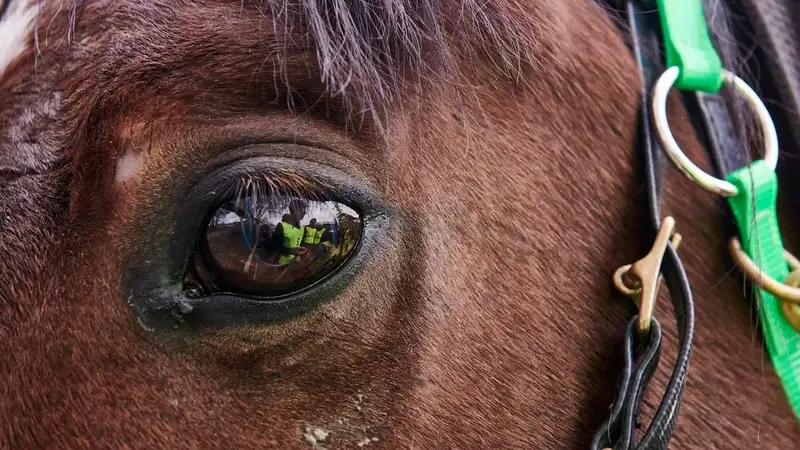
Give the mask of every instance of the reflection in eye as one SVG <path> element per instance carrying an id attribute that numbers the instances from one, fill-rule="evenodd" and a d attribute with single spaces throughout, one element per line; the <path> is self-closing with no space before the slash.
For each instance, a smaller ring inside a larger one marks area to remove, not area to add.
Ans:
<path id="1" fill-rule="evenodd" d="M 288 195 L 272 190 L 258 192 L 252 190 L 220 205 L 211 215 L 200 242 L 198 272 L 204 288 L 268 297 L 288 294 L 304 289 L 334 272 L 354 251 L 361 235 L 362 222 L 359 214 L 345 204 L 318 196 Z"/>

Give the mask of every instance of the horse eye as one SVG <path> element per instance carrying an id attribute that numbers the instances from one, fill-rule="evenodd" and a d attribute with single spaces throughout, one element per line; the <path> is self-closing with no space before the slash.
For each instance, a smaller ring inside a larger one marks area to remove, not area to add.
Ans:
<path id="1" fill-rule="evenodd" d="M 355 210 L 335 200 L 271 194 L 240 196 L 215 208 L 202 232 L 196 255 L 196 280 L 204 291 L 228 292 L 266 298 L 290 295 L 314 285 L 336 271 L 355 250 L 360 240 L 362 229 L 362 218 Z"/>

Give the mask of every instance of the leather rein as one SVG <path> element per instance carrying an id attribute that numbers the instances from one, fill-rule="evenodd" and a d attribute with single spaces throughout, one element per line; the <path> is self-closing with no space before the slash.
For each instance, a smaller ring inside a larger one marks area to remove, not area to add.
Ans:
<path id="1" fill-rule="evenodd" d="M 668 287 L 678 329 L 679 351 L 666 390 L 651 422 L 639 443 L 635 445 L 637 417 L 648 384 L 658 365 L 661 345 L 661 325 L 651 316 L 649 333 L 644 337 L 639 328 L 641 311 L 631 319 L 625 329 L 623 350 L 624 361 L 616 396 L 608 416 L 598 429 L 591 444 L 591 450 L 666 449 L 674 429 L 682 397 L 694 333 L 694 306 L 690 285 L 673 242 L 666 242 L 661 254 L 660 272 Z M 663 223 L 660 208 L 660 201 L 665 158 L 652 129 L 650 106 L 652 87 L 663 70 L 662 65 L 654 58 L 660 55 L 660 30 L 659 17 L 653 8 L 643 9 L 639 2 L 630 0 L 626 2 L 610 2 L 610 7 L 620 15 L 618 22 L 625 23 L 630 31 L 630 44 L 639 70 L 641 81 L 637 144 L 646 183 L 648 210 L 647 220 L 649 228 L 647 232 L 654 239 L 661 234 Z M 660 250 L 654 247 L 652 254 L 658 255 Z M 656 276 L 660 269 L 656 265 Z"/>

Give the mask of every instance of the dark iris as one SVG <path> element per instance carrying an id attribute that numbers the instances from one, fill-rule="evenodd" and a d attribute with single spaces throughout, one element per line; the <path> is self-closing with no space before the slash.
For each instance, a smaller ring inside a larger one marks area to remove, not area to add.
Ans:
<path id="1" fill-rule="evenodd" d="M 282 296 L 305 289 L 334 272 L 354 252 L 361 236 L 362 222 L 360 215 L 345 204 L 330 199 L 299 195 L 253 193 L 248 195 L 240 195 L 216 208 L 203 231 L 198 248 L 196 270 L 193 277 L 205 292 L 220 291 L 266 297 Z"/>

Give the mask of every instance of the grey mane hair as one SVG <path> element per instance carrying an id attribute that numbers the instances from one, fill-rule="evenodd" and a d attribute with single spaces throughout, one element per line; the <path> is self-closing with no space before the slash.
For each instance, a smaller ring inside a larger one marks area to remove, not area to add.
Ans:
<path id="1" fill-rule="evenodd" d="M 395 101 L 397 92 L 408 83 L 438 82 L 447 86 L 455 82 L 459 69 L 456 56 L 468 52 L 481 57 L 492 64 L 497 76 L 520 81 L 522 68 L 532 65 L 530 37 L 513 29 L 514 18 L 520 11 L 512 11 L 502 2 L 467 0 L 267 0 L 267 4 L 279 25 L 288 31 L 298 24 L 304 28 L 315 49 L 324 82 L 330 96 L 340 96 L 349 110 L 363 114 L 368 113 L 381 130 L 387 111 Z M 460 17 L 446 17 L 444 11 L 460 11 Z M 441 6 L 446 2 L 453 2 L 447 9 Z"/>
<path id="2" fill-rule="evenodd" d="M 515 3 L 480 0 L 241 0 L 243 8 L 255 7 L 265 16 L 272 17 L 278 38 L 284 49 L 297 47 L 296 38 L 299 30 L 316 53 L 323 83 L 329 96 L 338 98 L 352 115 L 369 115 L 380 130 L 385 122 L 387 112 L 396 101 L 398 91 L 412 83 L 430 82 L 426 88 L 447 89 L 459 82 L 459 70 L 482 70 L 497 78 L 514 82 L 526 82 L 526 69 L 537 66 L 536 45 L 531 35 L 541 30 L 530 30 L 526 24 L 534 23 L 528 6 L 523 8 Z M 69 13 L 69 31 L 65 39 L 69 45 L 74 39 L 76 22 L 81 21 L 81 8 L 91 2 L 87 0 L 73 0 L 62 7 Z M 46 33 L 47 24 L 37 18 L 35 36 L 37 48 L 40 30 Z M 281 80 L 291 95 L 292 87 L 284 72 Z M 455 16 L 450 11 L 459 11 Z"/>

